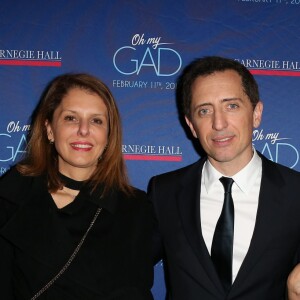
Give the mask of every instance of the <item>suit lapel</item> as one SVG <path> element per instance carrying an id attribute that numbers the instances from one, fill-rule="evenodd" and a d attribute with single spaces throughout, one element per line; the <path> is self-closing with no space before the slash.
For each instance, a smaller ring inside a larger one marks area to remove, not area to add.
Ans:
<path id="1" fill-rule="evenodd" d="M 277 174 L 276 170 L 267 159 L 262 157 L 262 178 L 260 190 L 258 208 L 255 226 L 249 249 L 239 271 L 235 281 L 233 287 L 238 287 L 247 277 L 254 265 L 259 260 L 270 243 L 269 242 L 272 238 L 274 233 L 280 231 L 281 223 L 277 221 L 282 212 L 282 199 L 285 197 L 282 194 L 281 187 L 283 183 L 283 179 Z"/>
<path id="2" fill-rule="evenodd" d="M 181 184 L 180 191 L 177 198 L 178 209 L 180 214 L 184 232 L 188 240 L 190 245 L 198 259 L 204 271 L 210 280 L 212 289 L 218 288 L 223 293 L 223 289 L 217 274 L 212 263 L 211 259 L 202 235 L 200 215 L 200 203 L 201 181 L 202 170 L 205 160 L 204 158 L 189 168 L 182 179 Z"/>

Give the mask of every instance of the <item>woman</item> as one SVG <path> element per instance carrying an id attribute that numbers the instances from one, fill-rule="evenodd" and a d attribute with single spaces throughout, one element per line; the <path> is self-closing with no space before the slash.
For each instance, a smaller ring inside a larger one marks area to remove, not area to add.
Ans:
<path id="1" fill-rule="evenodd" d="M 290 274 L 287 281 L 288 291 L 288 300 L 300 300 L 300 263 L 298 263 Z"/>
<path id="2" fill-rule="evenodd" d="M 145 193 L 130 186 L 127 178 L 121 151 L 121 128 L 119 114 L 113 97 L 107 86 L 98 79 L 86 74 L 68 74 L 57 77 L 50 83 L 36 111 L 29 140 L 26 158 L 3 177 L 0 182 L 0 270 L 1 298 L 6 300 L 15 299 L 78 299 L 82 300 L 97 299 L 144 300 L 153 299 L 150 290 L 152 283 L 151 238 L 152 222 L 151 207 L 146 199 Z"/>

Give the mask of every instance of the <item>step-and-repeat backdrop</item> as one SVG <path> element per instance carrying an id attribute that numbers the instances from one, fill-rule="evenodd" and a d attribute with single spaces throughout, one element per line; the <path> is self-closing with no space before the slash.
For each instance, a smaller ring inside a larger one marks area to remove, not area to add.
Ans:
<path id="1" fill-rule="evenodd" d="M 57 75 L 68 72 L 88 72 L 102 79 L 111 89 L 117 101 L 122 117 L 124 132 L 123 150 L 132 184 L 145 190 L 151 176 L 181 167 L 197 160 L 199 156 L 185 130 L 180 124 L 175 103 L 176 80 L 185 65 L 195 58 L 207 55 L 218 55 L 233 58 L 244 64 L 255 76 L 260 86 L 261 98 L 264 103 L 264 114 L 261 126 L 253 132 L 253 145 L 270 159 L 300 171 L 299 155 L 300 147 L 299 125 L 300 101 L 300 0 L 107 0 L 57 0 L 45 1 L 1 0 L 0 10 L 0 174 L 4 173 L 22 157 L 30 124 L 30 117 L 47 83 Z M 156 299 L 163 299 L 165 291 L 162 267 L 159 263 L 155 268 L 155 282 L 153 290 Z"/>

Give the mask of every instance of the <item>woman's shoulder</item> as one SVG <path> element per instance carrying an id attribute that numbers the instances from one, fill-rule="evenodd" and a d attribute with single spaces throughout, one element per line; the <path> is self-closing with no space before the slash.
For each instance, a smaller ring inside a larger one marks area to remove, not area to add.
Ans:
<path id="1" fill-rule="evenodd" d="M 152 205 L 145 191 L 135 187 L 132 187 L 132 192 L 124 198 L 127 198 L 123 200 L 126 200 L 123 202 L 128 204 L 127 205 L 131 206 L 131 208 L 135 207 L 135 209 L 142 210 L 147 210 L 145 211 L 151 210 Z"/>
<path id="2" fill-rule="evenodd" d="M 145 198 L 146 196 L 146 192 L 136 187 L 132 186 L 131 185 L 133 195 L 138 198 L 140 197 L 141 198 Z"/>
<path id="3" fill-rule="evenodd" d="M 1 185 L 5 184 L 9 184 L 11 182 L 19 182 L 28 181 L 30 177 L 31 176 L 25 176 L 21 174 L 18 170 L 16 165 L 14 166 L 13 166 L 0 177 L 0 183 Z M 27 181 L 26 179 L 27 177 Z"/>
<path id="4" fill-rule="evenodd" d="M 133 201 L 137 202 L 146 203 L 148 200 L 146 192 L 136 187 L 131 187 L 131 193 L 130 193 L 126 196 Z"/>
<path id="5" fill-rule="evenodd" d="M 0 191 L 2 191 L 2 188 L 6 190 L 10 185 L 15 185 L 23 182 L 24 180 L 24 176 L 21 175 L 16 166 L 14 166 L 11 168 L 3 174 L 0 178 Z"/>
<path id="6" fill-rule="evenodd" d="M 27 180 L 23 180 L 23 176 L 19 173 L 15 166 L 10 169 L 3 175 L 1 176 L 0 181 L 0 227 L 2 227 L 15 213 L 20 205 L 20 199 L 22 198 L 17 195 L 25 194 L 27 192 L 25 191 L 27 184 Z"/>
<path id="7" fill-rule="evenodd" d="M 130 190 L 125 192 L 126 191 L 122 191 L 119 189 L 115 189 L 113 190 L 108 198 L 113 199 L 118 199 L 117 201 L 122 207 L 122 203 L 124 205 L 135 206 L 137 207 L 145 205 L 148 201 L 148 198 L 146 192 L 136 187 L 130 186 Z"/>
<path id="8" fill-rule="evenodd" d="M 34 181 L 34 177 L 30 176 L 25 176 L 20 173 L 17 169 L 15 165 L 3 175 L 1 176 L 0 181 L 0 198 L 2 199 L 6 199 L 12 201 L 13 201 L 18 198 L 17 195 L 24 195 L 27 191 L 31 189 L 33 181 Z"/>

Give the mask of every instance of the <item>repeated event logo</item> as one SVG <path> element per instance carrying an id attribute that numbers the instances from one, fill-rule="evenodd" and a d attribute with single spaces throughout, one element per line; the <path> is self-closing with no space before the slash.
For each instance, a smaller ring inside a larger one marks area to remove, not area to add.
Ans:
<path id="1" fill-rule="evenodd" d="M 281 137 L 279 132 L 264 132 L 264 129 L 257 129 L 253 131 L 252 140 L 253 144 L 258 151 L 259 151 L 272 161 L 280 163 L 289 167 L 293 169 L 297 167 L 299 163 L 299 151 L 292 143 L 292 138 L 285 137 Z"/>
<path id="2" fill-rule="evenodd" d="M 22 126 L 20 121 L 12 121 L 7 124 L 6 132 L 0 132 L 0 175 L 4 174 L 10 166 L 14 165 L 18 161 L 22 158 L 25 153 L 25 151 L 27 144 L 27 134 L 30 129 L 30 125 L 24 124 Z"/>
<path id="3" fill-rule="evenodd" d="M 62 62 L 62 58 L 60 52 L 51 50 L 47 51 L 43 50 L 39 50 L 9 49 L 11 50 L 5 49 L 0 49 L 0 65 L 24 66 L 47 67 L 61 67 Z"/>
<path id="4" fill-rule="evenodd" d="M 30 125 L 24 124 L 20 121 L 11 121 L 7 124 L 5 132 L 0 132 L 0 175 L 4 174 L 9 168 L 11 166 L 17 163 L 24 155 L 26 151 L 27 141 L 27 137 L 30 130 Z M 125 160 L 152 160 L 175 161 L 182 161 L 182 153 L 179 146 L 161 145 L 123 145 L 122 150 Z"/>
<path id="5" fill-rule="evenodd" d="M 265 133 L 263 129 L 253 131 L 253 143 L 257 144 L 257 149 L 263 154 L 271 160 L 285 165 L 291 168 L 295 168 L 299 162 L 299 152 L 295 146 L 291 142 L 292 138 L 286 137 L 281 137 L 279 132 L 271 132 Z M 281 60 L 263 59 L 241 58 L 235 60 L 237 60 L 250 70 L 253 75 L 280 76 L 287 77 L 291 76 L 294 77 L 300 76 L 300 61 L 294 60 Z"/>
<path id="6" fill-rule="evenodd" d="M 265 132 L 263 128 L 254 130 L 252 140 L 255 147 L 263 154 L 271 160 L 285 165 L 291 168 L 299 168 L 299 150 L 293 145 L 292 140 L 294 139 L 287 137 L 281 137 L 279 132 Z M 24 155 L 27 143 L 27 136 L 30 129 L 30 125 L 24 124 L 22 125 L 20 121 L 11 121 L 7 124 L 6 131 L 0 133 L 0 175 L 6 172 L 8 168 L 18 162 Z M 180 146 L 164 145 L 145 145 L 133 144 L 131 145 L 122 145 L 122 151 L 125 159 L 130 160 L 143 160 L 176 161 L 182 161 L 182 152 Z"/>
<path id="7" fill-rule="evenodd" d="M 266 6 L 267 5 L 274 7 L 274 5 L 282 5 L 286 7 L 288 5 L 293 5 L 294 8 L 296 4 L 297 5 L 300 5 L 300 0 L 234 0 L 234 2 L 238 2 L 241 4 L 253 5 L 262 4 Z"/>
<path id="8" fill-rule="evenodd" d="M 143 145 L 134 144 L 130 145 L 122 145 L 122 152 L 126 160 L 138 160 L 167 161 L 178 162 L 182 161 L 182 152 L 180 146 L 160 145 Z"/>
<path id="9" fill-rule="evenodd" d="M 235 59 L 244 65 L 244 66 L 248 68 L 253 75 L 261 75 L 282 76 L 300 76 L 300 61 L 288 60 L 282 60 L 262 59 L 240 58 Z"/>
<path id="10" fill-rule="evenodd" d="M 176 75 L 181 70 L 182 64 L 182 59 L 180 54 L 175 48 L 173 43 L 166 41 L 165 42 L 161 36 L 153 37 L 151 36 L 147 37 L 145 33 L 133 35 L 127 45 L 123 45 L 114 52 L 113 57 L 113 65 L 115 69 L 123 78 L 113 80 L 112 85 L 115 88 L 130 88 L 171 89 L 175 89 L 176 85 L 172 80 L 172 76 Z M 149 75 L 153 80 L 142 80 L 144 79 L 134 80 L 127 79 L 125 77 L 132 78 L 134 74 L 140 78 L 144 75 Z"/>
<path id="11" fill-rule="evenodd" d="M 144 33 L 140 34 L 136 33 L 129 39 L 128 44 L 120 46 L 113 54 L 113 65 L 120 78 L 113 79 L 112 84 L 114 88 L 148 89 L 165 90 L 173 90 L 177 87 L 174 79 L 181 69 L 182 65 L 182 59 L 180 54 L 175 48 L 174 43 L 166 41 L 160 36 L 148 36 Z M 182 154 L 181 147 L 177 145 L 148 145 L 131 144 L 127 145 L 123 145 L 122 150 L 125 160 L 138 160 L 167 161 L 178 162 L 182 161 Z M 146 77 L 152 80 L 143 79 Z"/>

